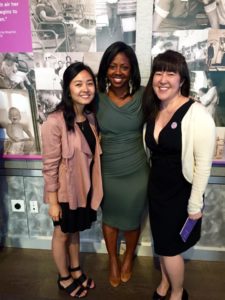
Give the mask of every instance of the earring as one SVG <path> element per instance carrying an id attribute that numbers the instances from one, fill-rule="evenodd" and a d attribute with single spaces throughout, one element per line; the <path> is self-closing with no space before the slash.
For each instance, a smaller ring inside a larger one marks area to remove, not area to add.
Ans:
<path id="1" fill-rule="evenodd" d="M 111 82 L 107 79 L 109 78 L 106 78 L 106 92 L 108 95 L 109 89 L 110 85 L 111 87 Z"/>
<path id="2" fill-rule="evenodd" d="M 129 94 L 131 95 L 133 91 L 133 84 L 131 78 L 129 81 Z"/>

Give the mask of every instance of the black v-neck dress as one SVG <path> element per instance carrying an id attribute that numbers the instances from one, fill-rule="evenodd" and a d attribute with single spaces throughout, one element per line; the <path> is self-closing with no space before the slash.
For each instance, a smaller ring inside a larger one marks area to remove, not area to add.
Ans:
<path id="1" fill-rule="evenodd" d="M 188 215 L 187 211 L 187 207 L 192 185 L 185 179 L 182 173 L 182 164 L 181 160 L 182 146 L 182 140 L 181 123 L 182 119 L 190 107 L 194 103 L 190 99 L 176 111 L 169 122 L 161 131 L 158 138 L 158 144 L 153 137 L 155 122 L 149 122 L 147 125 L 145 138 L 147 147 L 150 149 L 152 166 L 150 171 L 149 184 L 149 202 L 150 222 L 154 245 L 154 249 L 156 254 L 164 256 L 173 256 L 182 253 L 194 245 L 200 239 L 201 220 L 198 221 L 187 241 L 183 242 L 179 234 L 180 231 Z"/>

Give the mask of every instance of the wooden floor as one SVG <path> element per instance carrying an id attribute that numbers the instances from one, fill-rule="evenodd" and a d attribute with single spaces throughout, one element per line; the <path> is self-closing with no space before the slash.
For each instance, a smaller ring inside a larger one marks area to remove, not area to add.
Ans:
<path id="1" fill-rule="evenodd" d="M 56 284 L 57 273 L 49 250 L 33 250 L 27 249 L 5 248 L 0 253 L 0 300 L 53 300 L 72 299 L 62 291 L 59 291 Z M 151 296 L 160 278 L 160 273 L 157 267 L 156 261 L 151 257 L 136 257 L 134 263 L 134 271 L 131 280 L 126 284 L 121 284 L 118 288 L 113 288 L 108 284 L 107 254 L 99 254 L 81 253 L 81 259 L 82 265 L 88 275 L 93 277 L 96 283 L 96 289 L 89 292 L 86 299 L 95 300 L 147 300 L 151 300 Z M 225 300 L 225 262 L 189 261 L 186 263 L 185 286 L 190 295 L 189 300 Z"/>

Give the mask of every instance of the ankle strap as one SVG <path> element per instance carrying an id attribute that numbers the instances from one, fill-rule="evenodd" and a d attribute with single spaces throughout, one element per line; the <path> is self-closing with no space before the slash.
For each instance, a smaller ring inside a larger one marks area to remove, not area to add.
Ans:
<path id="1" fill-rule="evenodd" d="M 65 276 L 66 277 L 61 277 L 59 273 L 58 278 L 58 280 L 61 281 L 67 280 L 71 278 L 71 275 Z"/>
<path id="2" fill-rule="evenodd" d="M 72 272 L 80 271 L 81 269 L 81 267 L 79 266 L 74 268 L 70 267 L 69 266 L 69 271 Z"/>

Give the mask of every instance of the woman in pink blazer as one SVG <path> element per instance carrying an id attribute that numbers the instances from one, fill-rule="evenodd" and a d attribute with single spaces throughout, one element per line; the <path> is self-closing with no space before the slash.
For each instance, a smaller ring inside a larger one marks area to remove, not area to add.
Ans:
<path id="1" fill-rule="evenodd" d="M 100 160 L 101 151 L 94 113 L 96 96 L 96 84 L 94 75 L 91 69 L 87 66 L 80 62 L 71 64 L 65 71 L 63 77 L 63 90 L 62 99 L 55 111 L 48 116 L 47 121 L 42 124 L 43 164 L 44 186 L 44 199 L 49 205 L 49 214 L 53 221 L 54 225 L 54 229 L 52 241 L 52 248 L 54 260 L 59 274 L 57 283 L 59 288 L 66 291 L 70 296 L 81 298 L 87 295 L 87 289 L 93 289 L 95 285 L 94 281 L 83 273 L 80 267 L 79 258 L 79 232 L 91 227 L 92 222 L 96 220 L 97 210 L 101 202 L 103 196 L 101 175 Z"/>

